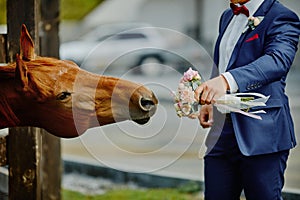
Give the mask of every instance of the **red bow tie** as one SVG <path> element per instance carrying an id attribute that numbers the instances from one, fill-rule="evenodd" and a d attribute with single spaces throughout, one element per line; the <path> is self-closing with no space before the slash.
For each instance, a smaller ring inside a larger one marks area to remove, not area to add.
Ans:
<path id="1" fill-rule="evenodd" d="M 248 17 L 250 16 L 249 11 L 246 7 L 246 6 L 243 5 L 241 6 L 240 7 L 232 3 L 230 3 L 230 6 L 234 14 L 234 15 L 238 15 L 242 13 L 243 14 L 244 14 Z"/>

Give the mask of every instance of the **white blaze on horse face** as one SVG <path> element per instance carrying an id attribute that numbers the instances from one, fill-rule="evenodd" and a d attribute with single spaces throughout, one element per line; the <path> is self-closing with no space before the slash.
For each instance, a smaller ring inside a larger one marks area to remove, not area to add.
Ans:
<path id="1" fill-rule="evenodd" d="M 71 81 L 71 84 L 63 84 L 67 81 L 64 80 L 68 80 L 70 76 L 70 73 L 75 73 L 73 72 L 72 72 L 66 68 L 61 67 L 58 71 L 58 72 L 52 75 L 52 78 L 56 81 L 53 87 L 53 92 L 56 97 L 56 100 L 60 102 L 65 108 L 72 109 L 73 84 Z"/>
<path id="2" fill-rule="evenodd" d="M 58 74 L 58 76 L 62 76 L 67 73 L 68 73 L 68 70 L 67 69 L 62 67 L 59 71 Z"/>

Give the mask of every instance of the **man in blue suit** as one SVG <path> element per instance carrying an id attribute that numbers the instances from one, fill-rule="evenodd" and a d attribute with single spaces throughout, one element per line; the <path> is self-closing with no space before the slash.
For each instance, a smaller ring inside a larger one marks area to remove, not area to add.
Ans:
<path id="1" fill-rule="evenodd" d="M 297 48 L 300 32 L 300 23 L 297 15 L 275 0 L 231 0 L 230 7 L 221 16 L 219 28 L 219 35 L 215 47 L 214 60 L 216 67 L 213 71 L 213 78 L 205 82 L 196 89 L 195 98 L 203 105 L 198 118 L 202 127 L 206 128 L 211 127 L 206 143 L 208 148 L 205 158 L 205 199 L 210 200 L 238 200 L 243 189 L 247 200 L 273 200 L 282 199 L 281 194 L 284 183 L 284 173 L 290 149 L 296 146 L 293 123 L 290 112 L 288 98 L 285 93 L 286 78 L 293 61 Z M 262 120 L 255 119 L 236 113 L 232 113 L 224 115 L 220 113 L 212 106 L 216 99 L 222 96 L 227 92 L 232 93 L 240 92 L 244 93 L 251 92 L 261 93 L 270 97 L 264 110 L 267 114 L 261 114 Z"/>

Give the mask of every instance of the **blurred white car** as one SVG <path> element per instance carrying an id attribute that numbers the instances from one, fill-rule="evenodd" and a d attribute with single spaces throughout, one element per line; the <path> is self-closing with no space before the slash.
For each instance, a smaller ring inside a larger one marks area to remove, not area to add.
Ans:
<path id="1" fill-rule="evenodd" d="M 60 58 L 65 59 L 72 60 L 83 68 L 93 72 L 99 73 L 108 70 L 128 70 L 136 68 L 135 70 L 146 74 L 155 74 L 160 73 L 160 64 L 166 63 L 169 58 L 166 51 L 168 47 L 164 39 L 155 28 L 145 24 L 109 24 L 98 26 L 97 28 L 86 34 L 78 40 L 61 44 L 60 49 Z M 144 65 L 146 67 L 136 67 Z"/>

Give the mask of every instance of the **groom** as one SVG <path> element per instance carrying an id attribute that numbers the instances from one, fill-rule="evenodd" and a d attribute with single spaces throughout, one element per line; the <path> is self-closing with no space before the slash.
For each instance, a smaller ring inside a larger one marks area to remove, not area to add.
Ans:
<path id="1" fill-rule="evenodd" d="M 195 98 L 203 105 L 198 118 L 202 127 L 206 128 L 211 127 L 208 137 L 207 145 L 209 150 L 205 157 L 205 200 L 238 200 L 243 189 L 247 200 L 273 200 L 282 199 L 281 194 L 284 183 L 284 173 L 290 149 L 296 146 L 293 123 L 288 102 L 288 98 L 285 93 L 286 78 L 293 61 L 297 48 L 300 32 L 300 22 L 295 13 L 285 7 L 276 0 L 231 0 L 230 7 L 221 16 L 219 28 L 219 36 L 216 43 L 214 57 L 214 61 L 217 67 L 213 71 L 212 78 L 198 87 L 195 92 Z M 270 97 L 264 110 L 267 114 L 260 114 L 263 120 L 258 120 L 235 113 L 223 115 L 213 108 L 212 103 L 226 93 L 239 93 L 258 92 Z M 222 115 L 224 120 L 220 122 Z"/>

